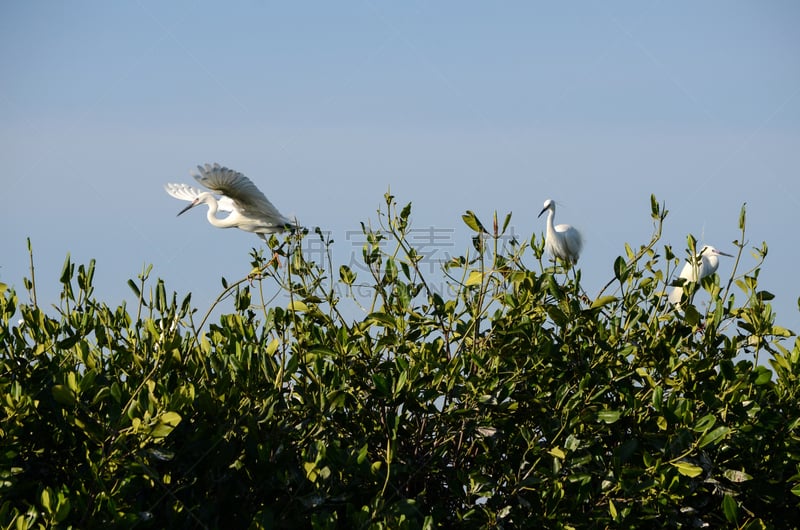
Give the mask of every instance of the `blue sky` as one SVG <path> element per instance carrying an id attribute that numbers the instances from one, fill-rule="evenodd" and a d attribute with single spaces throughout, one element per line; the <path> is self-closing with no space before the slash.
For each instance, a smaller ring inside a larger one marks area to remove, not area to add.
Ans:
<path id="1" fill-rule="evenodd" d="M 543 232 L 544 220 L 535 218 L 547 197 L 560 201 L 556 219 L 581 228 L 587 241 L 580 264 L 586 289 L 592 295 L 612 276 L 612 263 L 627 241 L 636 247 L 650 238 L 649 197 L 652 192 L 670 209 L 663 241 L 682 252 L 688 232 L 723 250 L 732 252 L 741 204 L 748 203 L 748 240 L 755 246 L 766 240 L 771 250 L 761 276 L 762 287 L 777 294 L 778 323 L 800 331 L 797 227 L 800 223 L 800 5 L 795 2 L 594 2 L 590 3 L 486 2 L 142 2 L 3 2 L 0 13 L 0 158 L 4 166 L 0 281 L 20 287 L 27 270 L 26 236 L 33 241 L 41 301 L 57 304 L 57 278 L 67 251 L 77 263 L 97 258 L 97 297 L 113 305 L 132 296 L 125 283 L 149 263 L 172 291 L 194 292 L 193 301 L 203 311 L 218 293 L 219 278 L 238 279 L 249 271 L 248 252 L 260 241 L 248 233 L 213 229 L 198 210 L 176 218 L 182 204 L 163 193 L 164 182 L 193 182 L 188 171 L 201 162 L 217 162 L 246 173 L 284 213 L 332 232 L 341 261 L 359 253 L 358 223 L 372 218 L 389 186 L 400 202 L 414 202 L 414 226 L 446 236 L 440 253 L 461 253 L 468 231 L 459 218 L 467 208 L 488 219 L 493 211 L 512 212 L 514 232 L 526 238 Z M 725 280 L 733 261 L 723 260 L 719 272 Z"/>

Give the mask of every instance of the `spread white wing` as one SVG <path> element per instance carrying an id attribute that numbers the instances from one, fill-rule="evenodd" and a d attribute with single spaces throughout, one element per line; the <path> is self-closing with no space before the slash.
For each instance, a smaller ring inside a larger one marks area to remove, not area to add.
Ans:
<path id="1" fill-rule="evenodd" d="M 168 194 L 175 198 L 191 202 L 196 200 L 202 192 L 202 191 L 186 184 L 178 183 L 167 183 L 164 187 Z M 218 211 L 223 211 L 230 212 L 234 211 L 234 203 L 232 199 L 223 196 L 221 197 L 217 197 L 218 207 Z"/>
<path id="2" fill-rule="evenodd" d="M 198 166 L 198 174 L 193 175 L 197 181 L 212 191 L 231 199 L 236 209 L 248 217 L 259 219 L 274 225 L 288 225 L 292 222 L 282 215 L 260 190 L 247 177 L 240 173 L 215 163 Z"/>

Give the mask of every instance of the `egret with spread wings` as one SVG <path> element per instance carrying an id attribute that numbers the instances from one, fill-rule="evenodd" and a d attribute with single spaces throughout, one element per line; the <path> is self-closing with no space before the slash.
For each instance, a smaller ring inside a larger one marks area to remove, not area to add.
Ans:
<path id="1" fill-rule="evenodd" d="M 220 228 L 235 228 L 254 233 L 266 241 L 269 234 L 300 228 L 293 221 L 283 216 L 250 179 L 240 173 L 215 163 L 198 166 L 198 173 L 193 175 L 197 181 L 212 192 L 203 191 L 185 184 L 168 183 L 164 186 L 168 194 L 178 199 L 190 201 L 189 205 L 177 214 L 180 215 L 203 202 L 208 205 L 207 220 L 213 225 Z M 217 217 L 217 212 L 230 212 L 226 217 Z"/>

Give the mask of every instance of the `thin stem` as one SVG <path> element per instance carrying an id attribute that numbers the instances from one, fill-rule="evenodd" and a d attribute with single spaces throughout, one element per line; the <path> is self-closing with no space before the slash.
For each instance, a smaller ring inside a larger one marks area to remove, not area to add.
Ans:
<path id="1" fill-rule="evenodd" d="M 30 238 L 27 238 L 27 243 L 29 254 L 29 265 L 31 277 L 31 289 L 30 291 L 32 299 L 33 306 L 38 308 L 36 289 L 35 272 L 34 262 L 33 257 L 32 247 Z"/>

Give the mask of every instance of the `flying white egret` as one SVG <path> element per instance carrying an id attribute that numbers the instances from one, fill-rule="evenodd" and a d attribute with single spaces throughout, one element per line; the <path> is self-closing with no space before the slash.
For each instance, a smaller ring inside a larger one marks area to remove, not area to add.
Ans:
<path id="1" fill-rule="evenodd" d="M 687 280 L 683 284 L 690 282 L 699 282 L 704 278 L 716 272 L 719 264 L 718 256 L 723 256 L 732 257 L 731 255 L 720 251 L 713 247 L 706 245 L 697 256 L 692 259 L 687 261 L 680 273 L 679 278 Z M 670 292 L 668 298 L 669 302 L 679 307 L 683 291 L 683 287 L 674 287 Z"/>
<path id="2" fill-rule="evenodd" d="M 538 217 L 548 211 L 545 244 L 545 248 L 549 254 L 566 262 L 570 265 L 576 264 L 578 260 L 583 244 L 582 237 L 579 231 L 571 225 L 565 224 L 554 225 L 554 218 L 556 205 L 553 200 L 549 199 L 544 202 L 544 206 Z"/>
<path id="3" fill-rule="evenodd" d="M 217 197 L 214 193 L 200 190 L 185 184 L 168 183 L 164 186 L 168 194 L 178 199 L 190 201 L 189 205 L 177 214 L 180 215 L 203 202 L 208 205 L 207 220 L 213 225 L 220 228 L 230 228 L 235 227 L 248 232 L 253 232 L 266 241 L 267 235 L 297 228 L 296 224 L 281 214 L 260 190 L 243 174 L 215 163 L 197 167 L 199 172 L 192 175 L 200 183 L 221 196 Z M 219 211 L 230 212 L 226 217 L 216 217 Z"/>

